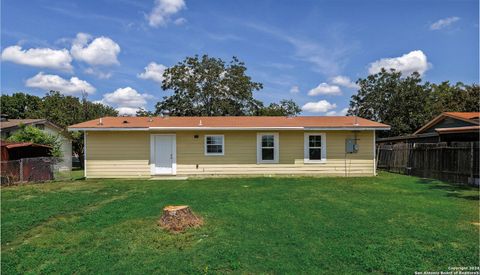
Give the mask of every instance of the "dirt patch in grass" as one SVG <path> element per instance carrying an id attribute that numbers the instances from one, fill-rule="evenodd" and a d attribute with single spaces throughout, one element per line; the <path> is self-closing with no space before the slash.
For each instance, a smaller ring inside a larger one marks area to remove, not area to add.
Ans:
<path id="1" fill-rule="evenodd" d="M 88 206 L 80 211 L 69 214 L 63 215 L 59 215 L 53 216 L 41 223 L 20 235 L 21 237 L 17 239 L 10 243 L 5 244 L 10 250 L 24 243 L 28 243 L 31 239 L 35 239 L 41 237 L 42 235 L 46 235 L 50 234 L 55 231 L 55 224 L 60 223 L 75 223 L 76 221 L 87 213 L 95 211 L 108 204 L 118 200 L 126 199 L 128 196 L 126 193 L 121 195 L 115 196 Z"/>

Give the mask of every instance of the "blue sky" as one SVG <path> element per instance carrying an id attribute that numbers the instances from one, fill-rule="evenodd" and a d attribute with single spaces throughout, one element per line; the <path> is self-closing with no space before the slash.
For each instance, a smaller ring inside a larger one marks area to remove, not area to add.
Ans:
<path id="1" fill-rule="evenodd" d="M 80 95 L 82 90 L 89 92 L 89 99 L 109 104 L 124 113 L 131 113 L 138 107 L 153 109 L 154 104 L 169 92 L 160 89 L 161 73 L 164 68 L 173 65 L 187 56 L 206 54 L 226 60 L 236 56 L 246 63 L 249 75 L 256 81 L 264 83 L 264 89 L 256 93 L 255 97 L 267 103 L 291 97 L 304 109 L 303 115 L 343 115 L 355 88 L 353 81 L 383 67 L 393 67 L 405 72 L 420 71 L 424 79 L 433 82 L 448 80 L 452 82 L 478 83 L 479 71 L 479 8 L 477 0 L 442 1 L 270 1 L 128 0 L 63 1 L 45 0 L 3 0 L 1 8 L 1 92 L 8 93 L 22 91 L 41 96 L 48 90 L 54 88 L 61 89 L 65 94 Z"/>

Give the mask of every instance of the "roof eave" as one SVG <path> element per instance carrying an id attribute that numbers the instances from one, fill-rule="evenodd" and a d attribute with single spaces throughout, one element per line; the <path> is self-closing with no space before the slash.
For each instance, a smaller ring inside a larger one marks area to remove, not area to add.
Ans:
<path id="1" fill-rule="evenodd" d="M 435 129 L 436 132 L 440 134 L 462 133 L 473 133 L 477 132 L 477 134 L 480 130 L 480 125 L 476 125 L 478 126 L 469 126 L 461 127 L 443 128 L 439 128 Z"/>
<path id="2" fill-rule="evenodd" d="M 412 139 L 423 138 L 434 137 L 438 136 L 438 133 L 434 132 L 433 133 L 415 134 L 417 135 L 411 134 L 412 135 L 398 136 L 382 138 L 379 138 L 375 141 L 380 142 L 392 141 L 403 140 Z"/>
<path id="3" fill-rule="evenodd" d="M 67 130 L 68 132 L 79 131 L 148 131 L 149 129 L 150 128 L 131 127 L 130 128 L 124 127 L 78 127 L 68 127 Z"/>
<path id="4" fill-rule="evenodd" d="M 207 127 L 199 126 L 197 127 L 69 127 L 67 131 L 135 131 L 157 131 L 155 130 L 173 131 L 204 130 L 204 131 L 227 130 L 259 130 L 257 131 L 264 130 L 268 131 L 275 130 L 297 130 L 314 131 L 323 130 L 327 131 L 340 130 L 350 130 L 354 131 L 369 130 L 390 130 L 390 127 L 380 126 L 366 126 L 344 127 Z"/>
<path id="5" fill-rule="evenodd" d="M 33 124 L 46 124 L 47 120 L 45 119 L 38 119 L 40 120 L 36 120 L 27 122 L 21 121 L 23 122 L 18 122 L 17 124 L 9 126 L 3 127 L 0 126 L 1 131 L 2 130 L 6 130 L 14 128 L 18 128 L 23 125 L 27 126 Z M 11 119 L 10 121 L 12 121 Z M 6 122 L 8 122 L 7 120 Z"/>

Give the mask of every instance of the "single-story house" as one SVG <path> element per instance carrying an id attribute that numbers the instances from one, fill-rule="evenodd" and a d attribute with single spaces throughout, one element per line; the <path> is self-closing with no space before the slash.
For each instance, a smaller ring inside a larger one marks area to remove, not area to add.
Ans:
<path id="1" fill-rule="evenodd" d="M 317 175 L 340 176 L 372 176 L 376 174 L 375 159 L 375 131 L 390 129 L 387 125 L 356 117 L 328 117 L 310 116 L 287 117 L 106 117 L 69 126 L 69 131 L 85 131 L 85 177 L 91 178 L 148 177 L 166 175 L 199 176 L 226 175 Z"/>
<path id="2" fill-rule="evenodd" d="M 444 112 L 427 123 L 412 134 L 410 135 L 382 138 L 377 138 L 377 144 L 415 143 L 463 142 L 472 142 L 479 141 L 480 125 L 480 112 Z"/>
<path id="3" fill-rule="evenodd" d="M 49 121 L 45 119 L 10 119 L 6 116 L 2 115 L 0 122 L 0 129 L 1 139 L 5 140 L 9 137 L 15 132 L 19 130 L 21 125 L 31 125 L 38 128 L 47 133 L 58 137 L 61 143 L 62 159 L 57 165 L 59 170 L 66 171 L 70 171 L 72 167 L 72 143 L 71 139 L 67 136 L 62 128 Z"/>

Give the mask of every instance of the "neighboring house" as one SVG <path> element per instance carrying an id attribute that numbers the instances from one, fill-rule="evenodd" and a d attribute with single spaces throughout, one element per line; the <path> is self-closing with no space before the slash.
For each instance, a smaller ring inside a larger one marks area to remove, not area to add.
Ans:
<path id="1" fill-rule="evenodd" d="M 273 175 L 277 174 L 290 175 L 368 176 L 376 175 L 375 158 L 375 131 L 390 129 L 388 125 L 354 117 L 311 117 L 107 117 L 70 126 L 68 131 L 85 131 L 85 177 L 90 178 L 147 177 L 159 175 L 208 176 L 215 175 Z"/>
<path id="2" fill-rule="evenodd" d="M 40 129 L 45 132 L 59 137 L 59 139 L 62 145 L 61 147 L 62 153 L 62 161 L 58 165 L 59 170 L 71 170 L 72 164 L 72 141 L 65 135 L 63 130 L 58 126 L 50 122 L 45 119 L 9 119 L 3 115 L 0 122 L 0 127 L 1 139 L 4 140 L 11 136 L 14 132 L 19 130 L 21 125 L 31 125 Z"/>
<path id="3" fill-rule="evenodd" d="M 444 112 L 430 121 L 411 135 L 382 138 L 377 139 L 378 144 L 412 143 L 428 143 L 451 142 L 462 142 L 479 141 L 480 123 L 479 119 L 480 113 L 478 112 Z"/>

